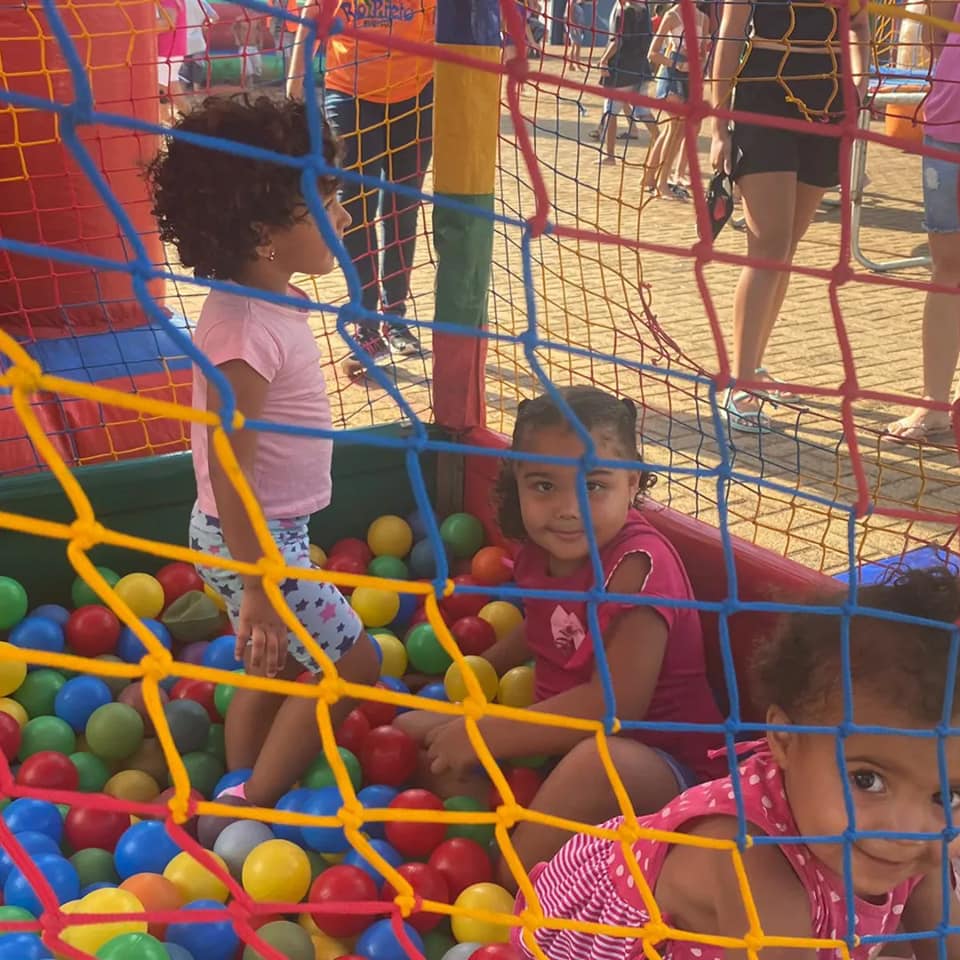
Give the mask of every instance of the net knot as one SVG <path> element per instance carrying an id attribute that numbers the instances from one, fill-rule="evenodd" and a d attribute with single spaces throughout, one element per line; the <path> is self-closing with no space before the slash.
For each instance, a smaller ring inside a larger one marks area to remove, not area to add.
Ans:
<path id="1" fill-rule="evenodd" d="M 465 718 L 476 721 L 480 720 L 485 716 L 487 704 L 486 700 L 478 700 L 470 694 L 462 703 Z"/>
<path id="2" fill-rule="evenodd" d="M 621 841 L 631 846 L 631 847 L 641 839 L 641 830 L 639 826 L 635 821 L 631 822 L 624 820 L 618 832 Z"/>
<path id="3" fill-rule="evenodd" d="M 169 673 L 169 668 L 173 661 L 172 653 L 163 649 L 160 654 L 156 654 L 148 652 L 141 659 L 139 663 L 144 681 L 150 681 L 158 685 Z"/>
<path id="4" fill-rule="evenodd" d="M 14 390 L 21 390 L 28 394 L 33 394 L 39 391 L 41 387 L 40 381 L 42 374 L 40 366 L 34 363 L 28 365 L 24 363 L 17 363 L 9 368 L 5 373 L 3 378 L 9 387 Z"/>
<path id="5" fill-rule="evenodd" d="M 765 938 L 762 933 L 747 932 L 744 936 L 744 943 L 745 949 L 749 952 L 759 952 L 763 947 Z"/>
<path id="6" fill-rule="evenodd" d="M 419 898 L 414 895 L 397 893 L 393 901 L 399 909 L 402 917 L 407 918 L 419 905 Z"/>
<path id="7" fill-rule="evenodd" d="M 175 790 L 169 799 L 167 805 L 172 819 L 175 824 L 182 825 L 186 823 L 192 816 L 192 808 L 196 802 L 189 794 L 182 796 L 179 790 Z"/>
<path id="8" fill-rule="evenodd" d="M 522 811 L 522 807 L 515 803 L 503 803 L 496 810 L 498 821 L 507 831 L 511 830 L 516 824 L 518 820 L 518 813 Z"/>
<path id="9" fill-rule="evenodd" d="M 86 519 L 77 519 L 70 525 L 70 534 L 71 540 L 82 552 L 87 553 L 103 541 L 103 526 L 94 520 Z"/>
<path id="10" fill-rule="evenodd" d="M 334 675 L 325 677 L 316 685 L 320 695 L 318 698 L 329 706 L 336 704 L 341 698 L 344 692 L 344 683 L 338 675 Z"/>
<path id="11" fill-rule="evenodd" d="M 351 830 L 359 833 L 364 825 L 363 808 L 357 801 L 351 800 L 345 802 L 338 812 L 338 818 L 346 830 Z"/>

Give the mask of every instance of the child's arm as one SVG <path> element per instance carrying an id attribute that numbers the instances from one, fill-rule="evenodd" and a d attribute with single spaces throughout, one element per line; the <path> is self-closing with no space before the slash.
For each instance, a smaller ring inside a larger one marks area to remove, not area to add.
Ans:
<path id="1" fill-rule="evenodd" d="M 668 38 L 672 35 L 676 25 L 676 15 L 675 10 L 671 9 L 663 17 L 649 50 L 648 59 L 650 63 L 656 66 L 670 66 L 672 61 L 664 53 Z"/>
<path id="2" fill-rule="evenodd" d="M 286 97 L 291 98 L 299 98 L 303 96 L 306 61 L 305 50 L 309 42 L 310 32 L 308 21 L 315 20 L 319 12 L 319 3 L 315 0 L 301 9 L 301 21 L 297 26 L 286 79 Z"/>
<path id="3" fill-rule="evenodd" d="M 618 50 L 619 44 L 619 36 L 618 38 L 619 24 L 618 15 L 615 9 L 608 22 L 609 36 L 608 43 L 597 65 L 605 71 L 608 67 L 610 61 Z"/>
<path id="4" fill-rule="evenodd" d="M 927 875 L 911 893 L 902 915 L 902 926 L 907 933 L 933 932 L 943 921 L 944 915 L 940 870 Z M 939 939 L 917 939 L 909 944 L 917 960 L 939 960 Z M 955 888 L 949 891 L 949 927 L 960 927 L 960 907 Z M 946 936 L 946 960 L 960 960 L 960 935 Z"/>

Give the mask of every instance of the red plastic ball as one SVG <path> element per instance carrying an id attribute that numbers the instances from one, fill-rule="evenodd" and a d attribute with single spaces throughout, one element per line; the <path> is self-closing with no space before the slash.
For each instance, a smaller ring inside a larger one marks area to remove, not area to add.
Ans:
<path id="1" fill-rule="evenodd" d="M 198 703 L 204 708 L 212 722 L 217 723 L 221 722 L 221 718 L 214 701 L 215 684 L 211 682 L 188 678 L 181 678 L 171 689 L 169 695 L 170 700 L 192 700 Z"/>
<path id="2" fill-rule="evenodd" d="M 21 745 L 22 735 L 21 729 L 15 718 L 6 712 L 0 711 L 0 750 L 9 762 L 16 757 Z"/>
<path id="3" fill-rule="evenodd" d="M 143 681 L 135 681 L 122 689 L 117 697 L 117 701 L 131 707 L 139 713 L 144 723 L 144 734 L 148 737 L 154 736 L 155 732 L 154 724 L 145 704 L 143 696 Z M 161 705 L 165 705 L 169 699 L 167 692 L 161 687 L 158 691 Z"/>
<path id="4" fill-rule="evenodd" d="M 329 867 L 314 880 L 307 897 L 309 902 L 315 904 L 353 904 L 374 902 L 378 901 L 376 882 L 363 868 L 342 864 Z M 379 915 L 371 913 L 348 913 L 341 909 L 327 912 L 310 912 L 311 916 L 319 929 L 330 936 L 343 937 L 356 935 L 368 927 Z"/>
<path id="5" fill-rule="evenodd" d="M 40 789 L 74 791 L 79 788 L 79 771 L 68 756 L 54 751 L 40 751 L 25 759 L 17 772 L 16 783 L 23 786 Z"/>
<path id="6" fill-rule="evenodd" d="M 463 654 L 480 656 L 496 642 L 496 633 L 492 625 L 487 621 L 475 616 L 465 616 L 454 622 L 451 628 L 451 632 Z"/>
<path id="7" fill-rule="evenodd" d="M 414 896 L 421 899 L 444 903 L 450 903 L 448 886 L 443 876 L 434 868 L 427 864 L 414 862 L 401 865 L 396 871 L 413 887 Z M 414 910 L 405 921 L 420 933 L 426 933 L 438 926 L 443 919 L 442 914 Z M 397 894 L 396 890 L 389 882 L 385 882 L 381 894 L 384 901 L 393 901 Z"/>
<path id="8" fill-rule="evenodd" d="M 520 806 L 529 807 L 532 803 L 543 782 L 543 776 L 534 769 L 522 767 L 515 767 L 507 773 L 506 778 L 508 784 L 513 792 L 516 801 Z M 499 807 L 503 801 L 497 788 L 492 785 L 490 795 L 490 804 L 492 809 Z"/>
<path id="9" fill-rule="evenodd" d="M 511 579 L 513 570 L 513 562 L 508 551 L 502 547 L 494 546 L 488 546 L 480 549 L 473 557 L 471 563 L 471 575 L 478 584 L 494 586 L 504 583 Z"/>
<path id="10" fill-rule="evenodd" d="M 445 823 L 413 822 L 401 822 L 387 821 L 384 828 L 387 841 L 403 856 L 411 858 L 425 858 L 445 839 L 447 827 Z M 399 793 L 389 805 L 390 808 L 445 811 L 443 803 L 435 794 L 423 789 L 410 789 Z"/>
<path id="11" fill-rule="evenodd" d="M 116 648 L 121 631 L 120 619 L 109 608 L 99 605 L 87 605 L 79 608 L 71 613 L 64 628 L 66 642 L 71 651 L 79 656 L 92 657 L 113 653 Z"/>
<path id="12" fill-rule="evenodd" d="M 162 586 L 164 594 L 164 609 L 187 592 L 194 591 L 204 592 L 205 583 L 192 564 L 184 562 L 172 562 L 159 569 L 154 576 Z"/>
<path id="13" fill-rule="evenodd" d="M 514 946 L 508 943 L 495 943 L 484 945 L 471 954 L 468 960 L 520 960 L 520 955 Z"/>
<path id="14" fill-rule="evenodd" d="M 407 624 L 407 629 L 408 631 L 419 624 L 424 623 L 428 621 L 428 614 L 422 605 L 411 616 Z"/>
<path id="15" fill-rule="evenodd" d="M 336 542 L 331 548 L 328 554 L 328 563 L 324 565 L 326 569 L 330 569 L 329 560 L 340 557 L 349 557 L 355 560 L 363 566 L 365 570 L 373 558 L 373 552 L 365 541 L 358 538 L 345 538 Z"/>
<path id="16" fill-rule="evenodd" d="M 453 838 L 445 841 L 437 847 L 428 859 L 428 865 L 437 870 L 444 878 L 447 884 L 449 895 L 452 903 L 468 886 L 476 883 L 493 881 L 493 866 L 487 851 L 479 844 L 467 838 Z"/>
<path id="17" fill-rule="evenodd" d="M 453 622 L 467 616 L 476 616 L 479 612 L 491 599 L 487 596 L 473 593 L 467 594 L 455 592 L 440 602 L 441 609 L 447 622 Z M 461 575 L 453 578 L 456 585 L 474 587 L 479 586 L 471 575 Z"/>
<path id="18" fill-rule="evenodd" d="M 72 807 L 67 813 L 64 824 L 65 836 L 71 848 L 75 851 L 91 848 L 98 848 L 113 852 L 121 836 L 129 827 L 131 823 L 130 815 L 116 811 L 86 807 Z"/>
<path id="19" fill-rule="evenodd" d="M 417 768 L 418 748 L 416 741 L 405 732 L 392 726 L 386 725 L 374 728 L 367 736 L 360 751 L 359 758 L 365 783 L 398 787 L 410 780 Z"/>
<path id="20" fill-rule="evenodd" d="M 393 704 L 376 701 L 362 701 L 357 708 L 365 715 L 372 729 L 391 724 L 396 716 L 397 709 Z M 388 689 L 382 682 L 378 682 L 375 686 L 381 689 Z"/>
<path id="21" fill-rule="evenodd" d="M 363 743 L 373 726 L 365 713 L 360 709 L 353 709 L 344 719 L 335 732 L 335 740 L 337 744 L 351 751 L 356 757 L 359 753 Z"/>
<path id="22" fill-rule="evenodd" d="M 367 562 L 361 561 L 348 553 L 330 557 L 324 565 L 323 569 L 334 572 L 339 572 L 353 574 L 365 574 L 367 570 Z M 352 594 L 354 587 L 340 584 L 338 588 L 344 595 L 348 596 Z"/>

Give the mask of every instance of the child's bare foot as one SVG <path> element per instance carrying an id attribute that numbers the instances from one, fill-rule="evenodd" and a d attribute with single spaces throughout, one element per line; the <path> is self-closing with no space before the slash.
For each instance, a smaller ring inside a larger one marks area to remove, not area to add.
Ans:
<path id="1" fill-rule="evenodd" d="M 600 165 L 616 165 L 616 157 L 611 155 L 602 155 L 600 159 Z"/>

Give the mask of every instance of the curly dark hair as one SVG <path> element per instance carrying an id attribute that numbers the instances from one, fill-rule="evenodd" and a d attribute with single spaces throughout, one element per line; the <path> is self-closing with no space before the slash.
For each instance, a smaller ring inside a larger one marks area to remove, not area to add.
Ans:
<path id="1" fill-rule="evenodd" d="M 887 698 L 930 727 L 940 722 L 948 686 L 953 688 L 953 710 L 960 711 L 958 674 L 948 675 L 952 628 L 960 613 L 960 588 L 955 571 L 942 567 L 895 572 L 884 582 L 859 588 L 857 606 L 941 622 L 943 627 L 879 618 L 863 612 L 849 618 L 850 677 L 854 686 Z M 774 635 L 761 642 L 754 651 L 751 666 L 753 695 L 759 707 L 779 706 L 796 722 L 816 722 L 826 706 L 842 696 L 842 617 L 800 610 L 784 617 Z M 837 594 L 820 601 L 819 605 L 837 606 Z"/>
<path id="2" fill-rule="evenodd" d="M 593 386 L 576 386 L 557 390 L 586 431 L 607 433 L 615 442 L 621 459 L 629 461 L 639 460 L 637 441 L 637 413 L 635 404 L 630 399 L 620 399 Z M 530 400 L 522 400 L 518 407 L 511 447 L 513 451 L 523 451 L 525 442 L 535 429 L 569 426 L 566 414 L 549 393 Z M 494 493 L 499 526 L 504 536 L 517 541 L 525 540 L 527 536 L 522 519 L 515 469 L 516 461 L 508 458 L 502 462 Z M 638 502 L 655 481 L 655 476 L 642 470 L 637 498 Z"/>
<path id="3" fill-rule="evenodd" d="M 268 150 L 276 154 L 298 157 L 310 154 L 311 146 L 305 104 L 294 100 L 276 101 L 262 95 L 255 99 L 242 95 L 209 97 L 176 124 L 174 135 L 146 170 L 162 241 L 175 245 L 182 263 L 198 277 L 235 281 L 245 265 L 255 258 L 255 248 L 263 242 L 260 227 L 290 227 L 305 216 L 300 169 L 210 146 L 199 145 L 176 136 L 178 132 L 217 138 Z M 322 143 L 324 161 L 332 167 L 339 163 L 339 144 L 324 120 Z M 328 196 L 340 186 L 337 176 L 322 175 L 317 185 L 321 196 Z"/>

